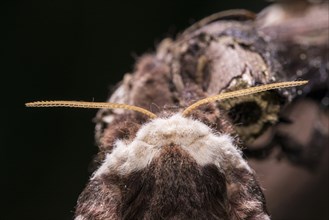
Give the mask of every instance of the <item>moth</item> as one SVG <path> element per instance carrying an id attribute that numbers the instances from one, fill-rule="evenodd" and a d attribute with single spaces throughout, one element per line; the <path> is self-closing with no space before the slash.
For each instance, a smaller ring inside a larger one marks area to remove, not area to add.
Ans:
<path id="1" fill-rule="evenodd" d="M 26 103 L 27 107 L 67 107 L 90 108 L 123 109 L 131 111 L 136 111 L 147 118 L 134 135 L 115 140 L 113 149 L 105 155 L 105 159 L 92 175 L 88 184 L 78 199 L 75 216 L 75 220 L 150 219 L 230 219 L 234 220 L 243 219 L 266 220 L 270 219 L 266 206 L 264 195 L 253 170 L 243 158 L 240 148 L 237 146 L 238 138 L 228 133 L 220 133 L 204 122 L 198 115 L 193 113 L 197 111 L 203 113 L 202 106 L 206 106 L 214 102 L 253 94 L 271 90 L 304 85 L 308 81 L 292 81 L 267 84 L 229 92 L 222 93 L 199 100 L 181 111 L 176 112 L 164 110 L 157 114 L 141 107 L 119 103 L 67 101 L 46 101 Z"/>

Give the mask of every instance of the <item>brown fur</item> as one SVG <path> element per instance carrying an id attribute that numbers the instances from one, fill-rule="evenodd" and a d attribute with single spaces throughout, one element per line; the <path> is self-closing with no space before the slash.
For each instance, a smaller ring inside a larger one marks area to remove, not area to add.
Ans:
<path id="1" fill-rule="evenodd" d="M 209 164 L 202 167 L 197 164 L 189 155 L 189 154 L 177 146 L 165 146 L 158 157 L 153 160 L 149 166 L 143 170 L 135 171 L 125 176 L 120 175 L 114 170 L 107 174 L 102 175 L 99 179 L 92 180 L 80 197 L 79 200 L 76 214 L 84 216 L 87 219 L 100 219 L 98 220 L 111 219 L 110 211 L 114 212 L 115 219 L 135 220 L 142 219 L 221 219 L 225 220 L 228 219 L 236 220 L 243 219 L 255 219 L 266 212 L 264 198 L 262 193 L 253 175 L 242 169 L 235 169 L 230 173 L 224 174 L 214 165 Z"/>
<path id="2" fill-rule="evenodd" d="M 76 208 L 76 217 L 82 214 L 84 219 L 93 220 L 91 219 L 98 220 L 115 220 L 119 219 L 118 210 L 117 204 L 121 201 L 121 193 L 118 186 L 111 184 L 107 184 L 102 180 L 95 180 L 90 182 L 80 196 L 78 200 L 78 204 Z"/>
<path id="3" fill-rule="evenodd" d="M 131 99 L 134 100 L 134 104 L 149 110 L 156 113 L 162 110 L 164 106 L 173 106 L 173 94 L 171 93 L 169 84 L 170 76 L 169 67 L 161 61 L 154 57 L 155 56 L 147 55 L 140 59 L 136 67 L 136 71 L 133 77 L 134 82 L 131 93 L 132 95 Z"/>

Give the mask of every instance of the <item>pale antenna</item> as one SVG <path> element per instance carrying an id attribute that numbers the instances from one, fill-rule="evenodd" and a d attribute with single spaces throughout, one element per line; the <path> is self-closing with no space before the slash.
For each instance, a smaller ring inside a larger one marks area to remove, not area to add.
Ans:
<path id="1" fill-rule="evenodd" d="M 183 111 L 182 115 L 185 116 L 189 115 L 191 112 L 200 106 L 209 103 L 216 101 L 222 100 L 239 97 L 249 95 L 266 91 L 276 89 L 299 86 L 306 84 L 309 81 L 294 81 L 290 82 L 282 82 L 269 84 L 258 86 L 248 88 L 235 91 L 222 93 L 214 96 L 208 97 L 204 99 L 198 101 L 188 107 Z"/>
<path id="2" fill-rule="evenodd" d="M 123 104 L 104 102 L 94 102 L 74 101 L 39 101 L 35 102 L 32 102 L 24 104 L 28 107 L 61 107 L 82 108 L 95 108 L 100 109 L 98 108 L 111 109 L 123 109 L 130 110 L 142 113 L 142 114 L 146 115 L 151 118 L 156 118 L 157 116 L 153 113 L 145 109 L 140 107 Z"/>

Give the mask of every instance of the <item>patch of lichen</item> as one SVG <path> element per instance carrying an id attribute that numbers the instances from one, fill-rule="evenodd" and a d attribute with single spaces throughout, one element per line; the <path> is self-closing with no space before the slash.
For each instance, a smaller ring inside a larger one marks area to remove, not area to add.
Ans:
<path id="1" fill-rule="evenodd" d="M 268 91 L 260 93 L 226 100 L 219 103 L 219 108 L 225 110 L 229 118 L 233 124 L 236 131 L 240 138 L 244 143 L 249 144 L 258 137 L 271 125 L 275 124 L 278 120 L 281 107 L 281 99 L 276 91 Z M 236 90 L 240 89 L 245 88 L 245 85 L 241 84 L 229 90 Z"/>

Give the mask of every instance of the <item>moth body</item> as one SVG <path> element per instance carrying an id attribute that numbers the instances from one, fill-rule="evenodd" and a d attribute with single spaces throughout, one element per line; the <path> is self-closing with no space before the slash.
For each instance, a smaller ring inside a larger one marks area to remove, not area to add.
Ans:
<path id="1" fill-rule="evenodd" d="M 166 118 L 156 118 L 143 125 L 132 140 L 117 140 L 111 153 L 107 154 L 106 158 L 101 166 L 94 172 L 88 185 L 79 198 L 77 210 L 76 220 L 95 219 L 205 219 L 269 219 L 265 209 L 265 200 L 252 171 L 233 142 L 233 138 L 228 135 L 217 133 L 200 121 L 184 117 L 180 113 Z"/>

